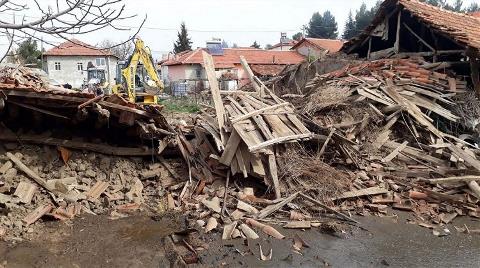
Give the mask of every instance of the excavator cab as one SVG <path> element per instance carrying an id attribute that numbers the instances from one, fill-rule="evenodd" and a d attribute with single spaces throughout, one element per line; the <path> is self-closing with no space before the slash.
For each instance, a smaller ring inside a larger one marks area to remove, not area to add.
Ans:
<path id="1" fill-rule="evenodd" d="M 113 88 L 113 93 L 126 93 L 130 101 L 137 103 L 152 104 L 157 104 L 158 100 L 158 95 L 163 92 L 164 86 L 157 73 L 151 53 L 149 48 L 144 46 L 143 40 L 137 38 L 135 41 L 135 49 L 133 53 L 126 62 L 120 62 L 117 66 L 117 73 L 116 84 Z"/>

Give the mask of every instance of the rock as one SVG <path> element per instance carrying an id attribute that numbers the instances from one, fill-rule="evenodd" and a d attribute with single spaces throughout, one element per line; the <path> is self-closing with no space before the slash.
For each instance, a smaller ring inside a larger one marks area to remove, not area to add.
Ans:
<path id="1" fill-rule="evenodd" d="M 17 170 L 15 168 L 11 168 L 4 174 L 4 178 L 6 181 L 10 181 L 14 179 L 17 175 Z"/>
<path id="2" fill-rule="evenodd" d="M 11 161 L 7 161 L 7 162 L 3 164 L 0 168 L 0 175 L 2 175 L 6 173 L 9 169 L 13 167 L 13 163 Z"/>
<path id="3" fill-rule="evenodd" d="M 96 172 L 90 169 L 86 171 L 85 174 L 87 177 L 94 178 L 96 177 Z"/>
<path id="4" fill-rule="evenodd" d="M 81 163 L 77 165 L 77 172 L 81 172 L 86 171 L 86 165 L 82 163 Z"/>

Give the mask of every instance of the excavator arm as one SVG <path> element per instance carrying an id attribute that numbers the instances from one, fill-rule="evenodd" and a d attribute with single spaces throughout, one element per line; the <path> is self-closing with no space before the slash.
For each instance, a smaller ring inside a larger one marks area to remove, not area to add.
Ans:
<path id="1" fill-rule="evenodd" d="M 162 92 L 164 88 L 163 82 L 161 81 L 155 68 L 153 59 L 149 48 L 145 46 L 143 41 L 138 38 L 135 41 L 135 49 L 133 53 L 122 72 L 122 75 L 126 84 L 126 91 L 128 95 L 129 100 L 136 103 L 135 81 L 135 77 L 138 65 L 141 61 L 149 77 L 154 81 L 160 92 Z M 144 103 L 157 103 L 158 97 L 155 95 L 144 95 Z"/>

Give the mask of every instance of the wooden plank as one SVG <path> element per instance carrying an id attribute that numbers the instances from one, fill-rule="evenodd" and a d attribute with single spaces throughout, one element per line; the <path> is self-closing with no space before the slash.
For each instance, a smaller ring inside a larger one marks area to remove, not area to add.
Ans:
<path id="1" fill-rule="evenodd" d="M 412 147 L 406 146 L 402 151 L 401 153 L 404 154 L 408 155 L 417 159 L 419 159 L 428 162 L 437 166 L 442 166 L 447 165 L 447 162 L 443 160 L 429 155 L 424 152 Z M 386 147 L 391 149 L 395 149 L 401 145 L 402 144 L 392 141 L 388 141 L 383 145 Z"/>
<path id="2" fill-rule="evenodd" d="M 378 187 L 371 187 L 369 188 L 363 189 L 346 192 L 342 194 L 338 197 L 332 199 L 332 200 L 336 200 L 352 198 L 359 197 L 384 194 L 388 193 L 388 190 L 384 188 Z"/>
<path id="3" fill-rule="evenodd" d="M 71 119 L 67 117 L 57 113 L 43 109 L 30 105 L 16 102 L 11 100 L 8 100 L 7 103 L 12 103 L 18 106 L 29 109 L 45 114 L 56 117 L 68 120 L 70 120 Z"/>
<path id="4" fill-rule="evenodd" d="M 280 103 L 282 104 L 272 105 L 274 106 L 269 106 L 256 110 L 252 111 L 248 113 L 235 118 L 231 119 L 231 123 L 233 124 L 243 120 L 248 119 L 257 115 L 260 115 L 264 113 L 265 112 L 277 109 L 278 108 L 282 108 L 291 104 L 287 103 Z"/>
<path id="5" fill-rule="evenodd" d="M 413 35 L 421 42 L 432 51 L 435 52 L 435 49 L 423 39 L 417 34 L 405 23 L 403 23 L 403 26 Z"/>
<path id="6" fill-rule="evenodd" d="M 398 12 L 397 18 L 396 37 L 394 46 L 394 50 L 396 54 L 398 54 L 400 49 L 400 44 L 401 22 L 401 18 L 402 12 L 400 9 Z"/>
<path id="7" fill-rule="evenodd" d="M 428 120 L 426 115 L 422 113 L 420 109 L 414 104 L 400 95 L 394 88 L 393 82 L 391 80 L 387 80 L 387 87 L 381 87 L 387 95 L 400 105 L 404 106 L 410 115 L 416 119 L 418 123 L 419 123 L 425 127 L 435 135 L 440 138 L 444 138 L 444 134 L 440 131 Z"/>
<path id="8" fill-rule="evenodd" d="M 31 98 L 45 99 L 52 100 L 64 101 L 68 102 L 83 103 L 89 100 L 91 99 L 87 97 L 79 97 L 64 95 L 54 94 L 43 92 L 34 92 L 30 90 L 26 91 L 20 90 L 10 90 L 0 89 L 5 95 L 9 96 L 13 96 Z"/>
<path id="9" fill-rule="evenodd" d="M 260 176 L 265 176 L 266 174 L 265 168 L 260 157 L 254 154 L 252 154 L 251 157 L 251 162 L 253 173 L 254 173 Z"/>
<path id="10" fill-rule="evenodd" d="M 457 157 L 461 158 L 468 164 L 472 167 L 480 171 L 480 161 L 479 161 L 467 153 L 462 149 L 452 144 L 448 147 L 452 152 L 452 153 L 456 155 Z"/>
<path id="11" fill-rule="evenodd" d="M 384 162 L 382 163 L 387 163 L 394 159 L 396 157 L 397 157 L 400 152 L 405 149 L 408 143 L 408 141 L 404 141 L 404 142 L 388 155 L 380 161 Z"/>
<path id="12" fill-rule="evenodd" d="M 267 124 L 264 120 L 262 116 L 256 115 L 252 117 L 254 118 L 253 119 L 257 125 L 266 140 L 275 138 L 276 136 L 272 133 Z M 256 110 L 248 103 L 244 102 L 243 103 L 244 107 L 248 112 L 252 112 Z"/>
<path id="13" fill-rule="evenodd" d="M 480 181 L 480 176 L 460 176 L 456 177 L 449 177 L 445 178 L 429 179 L 428 181 L 433 184 L 437 184 L 444 183 L 446 184 L 451 183 L 465 182 L 476 181 Z"/>
<path id="14" fill-rule="evenodd" d="M 241 140 L 241 138 L 236 130 L 234 129 L 231 134 L 228 141 L 224 151 L 220 159 L 219 158 L 219 162 L 225 165 L 229 166 L 236 152 Z"/>
<path id="15" fill-rule="evenodd" d="M 57 139 L 58 138 L 52 138 L 39 135 L 22 135 L 17 137 L 16 135 L 3 132 L 0 131 L 0 141 L 17 142 L 55 146 L 60 146 L 71 149 L 84 150 L 100 153 L 108 155 L 123 156 L 147 156 L 156 155 L 157 153 L 155 149 L 134 148 L 120 147 L 111 146 L 104 144 L 100 144 L 90 143 L 78 141 Z"/>
<path id="16" fill-rule="evenodd" d="M 37 183 L 48 191 L 54 193 L 56 193 L 55 189 L 50 187 L 49 186 L 46 181 L 42 178 L 35 172 L 29 168 L 18 158 L 14 155 L 7 151 L 6 155 L 21 171 L 27 175 Z"/>
<path id="17" fill-rule="evenodd" d="M 270 175 L 272 179 L 275 192 L 275 195 L 277 199 L 281 198 L 281 194 L 280 185 L 278 178 L 278 174 L 277 167 L 276 159 L 274 154 L 270 154 L 269 156 L 268 154 L 268 160 Z"/>
<path id="18" fill-rule="evenodd" d="M 266 141 L 262 143 L 249 147 L 250 152 L 254 152 L 276 144 L 283 143 L 295 140 L 298 140 L 311 139 L 313 136 L 312 132 L 308 134 L 303 134 L 297 135 L 285 136 Z"/>
<path id="19" fill-rule="evenodd" d="M 300 195 L 309 201 L 319 206 L 324 209 L 333 213 L 341 218 L 345 220 L 354 222 L 358 224 L 360 224 L 361 223 L 348 216 L 331 208 L 317 200 L 314 199 L 307 195 L 303 193 L 300 193 Z"/>
<path id="20" fill-rule="evenodd" d="M 248 173 L 246 167 L 241 150 L 238 148 L 235 153 L 235 156 L 237 160 L 239 170 L 240 170 L 244 177 L 245 178 L 249 177 L 248 176 Z"/>
<path id="21" fill-rule="evenodd" d="M 286 205 L 294 200 L 300 193 L 301 192 L 297 192 L 284 199 L 278 203 L 271 205 L 268 206 L 261 210 L 257 216 L 257 219 L 263 219 L 267 217 L 273 213 L 277 211 Z"/>
<path id="22" fill-rule="evenodd" d="M 280 118 L 276 115 L 263 115 L 263 116 L 265 120 L 273 131 L 273 133 L 277 133 L 278 137 L 294 135 L 295 133 L 291 131 L 289 127 L 284 124 Z M 254 101 L 250 100 L 251 96 L 240 96 L 241 99 L 246 102 L 253 106 L 256 109 L 260 109 L 266 106 L 267 105 L 260 105 Z"/>
<path id="23" fill-rule="evenodd" d="M 250 80 L 253 87 L 254 87 L 255 91 L 261 95 L 263 95 L 263 93 L 260 86 L 259 86 L 254 78 L 255 76 L 244 56 L 241 55 L 240 57 L 240 61 L 247 75 Z"/>
<path id="24" fill-rule="evenodd" d="M 205 51 L 202 51 L 204 65 L 209 83 L 212 96 L 217 117 L 218 124 L 220 131 L 220 136 L 223 143 L 225 144 L 226 140 L 224 136 L 223 129 L 225 125 L 225 110 L 223 104 L 222 98 L 221 98 L 219 86 L 215 71 L 214 64 L 212 56 Z"/>

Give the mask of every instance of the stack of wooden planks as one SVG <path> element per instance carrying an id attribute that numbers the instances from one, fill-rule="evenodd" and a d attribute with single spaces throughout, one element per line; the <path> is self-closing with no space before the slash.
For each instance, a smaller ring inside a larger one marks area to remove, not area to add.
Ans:
<path id="1" fill-rule="evenodd" d="M 228 168 L 231 175 L 241 174 L 245 178 L 252 176 L 266 179 L 267 184 L 273 186 L 277 198 L 281 198 L 281 191 L 277 173 L 276 154 L 278 145 L 310 139 L 313 135 L 304 125 L 297 116 L 292 105 L 276 96 L 255 77 L 246 63 L 244 65 L 252 80 L 253 87 L 259 90 L 253 92 L 237 91 L 223 92 L 219 90 L 212 57 L 204 52 L 204 65 L 206 69 L 215 109 L 210 112 L 204 112 L 195 128 L 197 147 L 206 161 L 212 158 Z"/>

